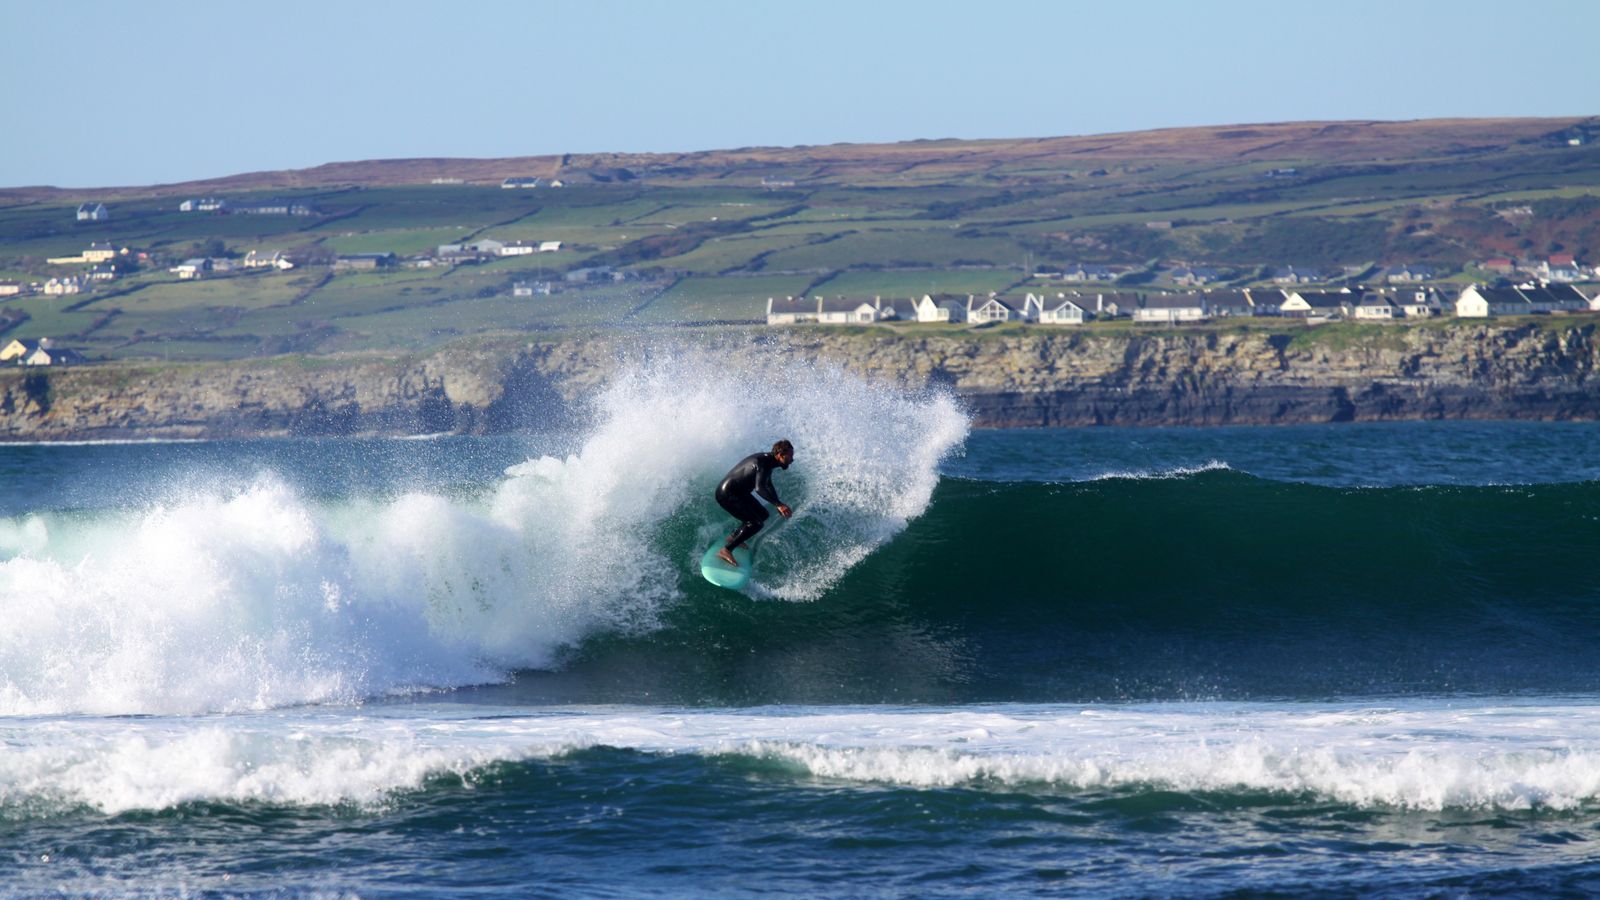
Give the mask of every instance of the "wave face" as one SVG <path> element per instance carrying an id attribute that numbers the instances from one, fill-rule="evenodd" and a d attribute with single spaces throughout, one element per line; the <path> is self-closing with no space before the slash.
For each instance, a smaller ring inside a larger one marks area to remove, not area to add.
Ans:
<path id="1" fill-rule="evenodd" d="M 1591 559 L 1600 542 L 1600 483 L 1522 486 L 1335 488 L 1277 482 L 1216 468 L 1060 485 L 946 481 L 927 512 L 901 536 L 850 572 L 819 602 L 800 609 L 721 605 L 712 594 L 670 612 L 668 630 L 643 643 L 614 635 L 595 638 L 567 674 L 545 678 L 552 690 L 575 678 L 585 691 L 615 685 L 614 699 L 639 699 L 624 684 L 645 684 L 685 702 L 1083 702 L 1100 700 L 1313 698 L 1469 691 L 1588 691 L 1600 689 L 1593 649 L 1600 640 L 1600 583 Z"/>
<path id="2" fill-rule="evenodd" d="M 939 462 L 965 440 L 967 421 L 948 397 L 894 393 L 830 369 L 776 360 L 773 372 L 731 370 L 718 359 L 669 356 L 636 368 L 596 396 L 590 425 L 570 455 L 527 459 L 485 488 L 336 499 L 313 497 L 272 472 L 164 485 L 160 501 L 117 510 L 36 512 L 0 521 L 0 715 L 75 713 L 196 713 L 354 700 L 398 691 L 502 681 L 514 669 L 550 667 L 558 650 L 594 634 L 645 635 L 661 628 L 663 611 L 683 599 L 691 561 L 728 521 L 709 499 L 716 480 L 740 457 L 786 436 L 798 446 L 798 463 L 776 480 L 800 513 L 769 541 L 762 592 L 777 599 L 813 599 L 925 509 L 937 483 Z"/>

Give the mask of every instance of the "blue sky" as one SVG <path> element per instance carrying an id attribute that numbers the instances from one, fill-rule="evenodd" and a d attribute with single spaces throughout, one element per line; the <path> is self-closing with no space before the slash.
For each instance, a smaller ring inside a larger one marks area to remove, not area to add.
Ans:
<path id="1" fill-rule="evenodd" d="M 1600 114 L 1600 4 L 1597 0 L 1256 2 L 1252 0 L 1079 2 L 830 0 L 783 4 L 753 0 L 702 2 L 379 2 L 282 0 L 251 4 L 181 0 L 0 0 L 7 59 L 0 92 L 6 138 L 0 141 L 0 186 L 47 184 L 75 187 L 148 184 L 348 160 L 428 156 L 491 157 L 591 151 L 677 151 L 764 145 L 1090 134 L 1174 126 L 1305 120 Z"/>

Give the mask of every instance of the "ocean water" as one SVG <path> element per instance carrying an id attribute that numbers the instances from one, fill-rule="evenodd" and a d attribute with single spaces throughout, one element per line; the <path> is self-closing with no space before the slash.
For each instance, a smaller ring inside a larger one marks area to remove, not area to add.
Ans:
<path id="1" fill-rule="evenodd" d="M 858 895 L 1586 894 L 1600 890 L 1600 428 L 1592 423 L 1423 423 L 1266 428 L 974 432 L 951 397 L 903 394 L 822 368 L 768 386 L 690 357 L 630 371 L 566 431 L 494 438 L 0 446 L 0 893 L 11 894 Z M 775 480 L 797 515 L 765 538 L 748 595 L 711 588 L 694 569 L 703 546 L 730 526 L 709 493 L 728 465 L 782 435 L 796 442 L 798 461 Z"/>

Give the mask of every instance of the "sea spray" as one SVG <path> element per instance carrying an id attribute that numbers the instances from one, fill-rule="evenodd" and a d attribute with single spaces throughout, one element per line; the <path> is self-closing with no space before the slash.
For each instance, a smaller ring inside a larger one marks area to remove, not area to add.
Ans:
<path id="1" fill-rule="evenodd" d="M 648 632 L 665 606 L 679 601 L 701 541 L 731 524 L 708 498 L 718 476 L 738 458 L 785 436 L 796 442 L 800 458 L 779 484 L 798 514 L 762 554 L 767 594 L 790 599 L 812 599 L 928 506 L 940 462 L 966 437 L 967 421 L 947 395 L 909 395 L 826 367 L 791 362 L 778 367 L 670 352 L 625 370 L 593 400 L 589 429 L 566 458 L 546 456 L 510 467 L 502 480 L 473 493 L 414 492 L 383 496 L 310 497 L 270 471 L 231 483 L 213 477 L 169 489 L 163 501 L 77 516 L 25 514 L 0 523 L 0 669 L 0 714 L 229 712 L 308 703 L 346 703 L 392 692 L 500 681 L 514 669 L 550 666 L 559 648 L 601 631 Z"/>

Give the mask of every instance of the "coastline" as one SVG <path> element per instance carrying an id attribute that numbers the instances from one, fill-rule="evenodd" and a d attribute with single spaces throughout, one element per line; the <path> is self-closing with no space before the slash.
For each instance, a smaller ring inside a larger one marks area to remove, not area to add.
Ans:
<path id="1" fill-rule="evenodd" d="M 1447 324 L 1134 330 L 1128 331 L 1005 329 L 961 335 L 885 329 L 755 328 L 473 339 L 420 355 L 283 356 L 224 363 L 122 363 L 54 369 L 0 369 L 0 442 L 20 442 L 503 433 L 562 424 L 581 412 L 585 401 L 614 371 L 667 355 L 710 353 L 722 364 L 765 373 L 781 360 L 783 378 L 804 378 L 809 365 L 836 365 L 867 379 L 905 390 L 951 390 L 980 428 L 1100 425 L 1245 425 L 1428 419 L 1600 420 L 1600 349 L 1594 316 L 1578 316 Z"/>

